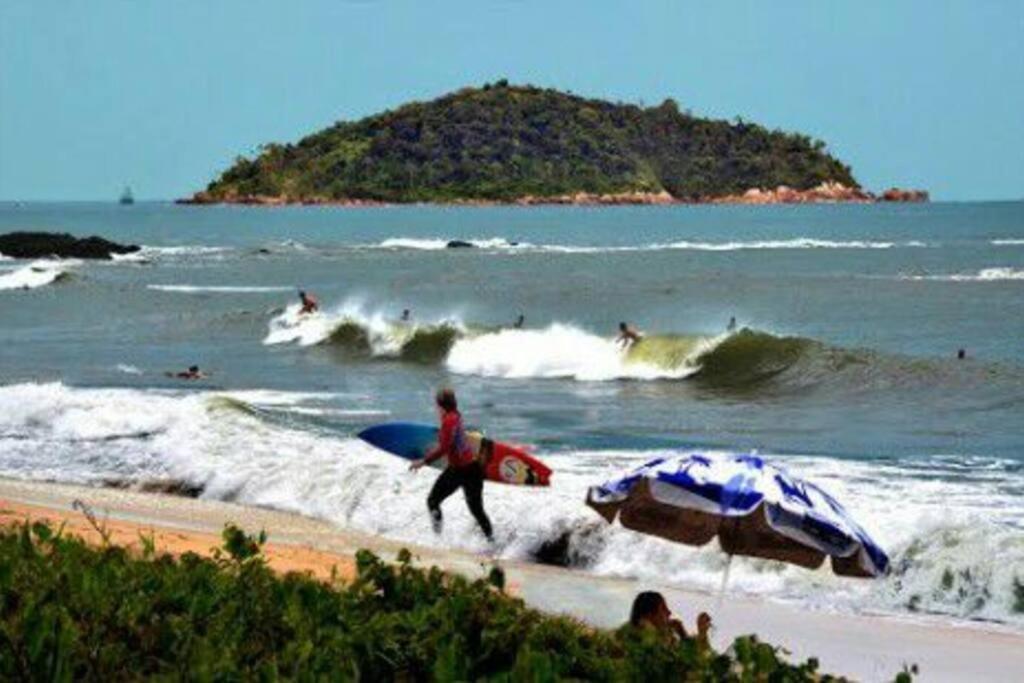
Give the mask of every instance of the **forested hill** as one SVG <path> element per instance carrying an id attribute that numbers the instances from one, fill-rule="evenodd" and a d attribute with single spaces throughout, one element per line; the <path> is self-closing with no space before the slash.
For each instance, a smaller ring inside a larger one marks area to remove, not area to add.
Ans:
<path id="1" fill-rule="evenodd" d="M 824 143 L 800 134 L 772 131 L 751 122 L 703 119 L 682 110 L 672 99 L 652 108 L 590 99 L 550 89 L 500 83 L 464 89 L 428 102 L 416 102 L 353 122 L 341 122 L 292 144 L 266 144 L 255 159 L 241 158 L 192 200 L 200 203 L 265 199 L 288 202 L 367 201 L 396 202 L 509 201 L 586 193 L 597 195 L 636 193 L 669 195 L 678 200 L 697 200 L 741 193 L 750 188 L 787 186 L 801 191 L 831 181 L 858 188 L 849 167 L 827 153 Z"/>

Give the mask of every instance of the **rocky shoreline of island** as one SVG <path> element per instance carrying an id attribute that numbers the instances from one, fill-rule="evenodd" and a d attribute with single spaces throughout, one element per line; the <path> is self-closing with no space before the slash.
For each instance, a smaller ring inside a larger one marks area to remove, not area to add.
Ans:
<path id="1" fill-rule="evenodd" d="M 527 195 L 511 199 L 489 199 L 469 198 L 415 203 L 433 205 L 483 207 L 498 206 L 654 206 L 681 205 L 745 205 L 870 203 L 919 203 L 931 201 L 926 190 L 893 188 L 877 193 L 835 182 L 824 182 L 812 188 L 801 190 L 782 185 L 774 188 L 751 188 L 742 193 L 686 199 L 675 197 L 666 191 L 652 192 L 593 193 L 585 192 L 555 195 Z M 188 205 L 211 205 L 292 206 L 385 207 L 402 205 L 407 203 L 360 198 L 339 199 L 316 196 L 297 197 L 274 195 L 236 195 L 214 196 L 204 192 L 199 192 L 191 197 L 176 200 L 176 203 Z"/>

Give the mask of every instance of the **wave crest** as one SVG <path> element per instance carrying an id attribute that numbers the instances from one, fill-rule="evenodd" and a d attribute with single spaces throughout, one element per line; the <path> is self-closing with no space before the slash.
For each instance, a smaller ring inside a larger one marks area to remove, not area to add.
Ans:
<path id="1" fill-rule="evenodd" d="M 0 290 L 27 289 L 33 289 L 54 283 L 65 279 L 70 276 L 69 269 L 81 264 L 81 260 L 39 260 L 0 276 Z"/>
<path id="2" fill-rule="evenodd" d="M 789 239 L 716 242 L 686 240 L 652 243 L 644 245 L 584 245 L 538 244 L 499 237 L 481 238 L 418 238 L 398 237 L 386 239 L 375 245 L 367 245 L 372 249 L 440 251 L 447 249 L 454 243 L 471 246 L 484 251 L 495 252 L 533 252 L 571 254 L 585 254 L 684 250 L 718 252 L 753 250 L 790 250 L 823 249 L 872 250 L 929 246 L 923 242 L 915 240 L 905 241 L 875 240 L 829 240 L 806 237 L 798 237 Z"/>
<path id="3" fill-rule="evenodd" d="M 447 367 L 457 373 L 509 378 L 569 378 L 585 381 L 596 381 L 618 379 L 679 379 L 694 373 L 698 369 L 692 362 L 701 351 L 716 342 L 713 337 L 653 336 L 644 339 L 626 351 L 611 338 L 599 336 L 571 325 L 555 323 L 546 328 L 533 330 L 507 329 L 457 340 L 446 360 Z"/>
<path id="4" fill-rule="evenodd" d="M 1009 267 L 991 267 L 982 269 L 975 273 L 961 273 L 942 275 L 903 275 L 900 279 L 915 281 L 975 282 L 1014 281 L 1024 280 L 1024 270 L 1016 269 Z"/>
<path id="5" fill-rule="evenodd" d="M 294 304 L 270 321 L 270 331 L 262 342 L 267 345 L 297 343 L 302 346 L 327 345 L 356 356 L 390 358 L 423 363 L 439 363 L 445 358 L 456 339 L 467 332 L 461 323 L 455 318 L 426 323 L 402 321 L 381 312 L 366 312 L 358 304 L 346 303 L 337 311 L 300 315 L 298 304 Z"/>

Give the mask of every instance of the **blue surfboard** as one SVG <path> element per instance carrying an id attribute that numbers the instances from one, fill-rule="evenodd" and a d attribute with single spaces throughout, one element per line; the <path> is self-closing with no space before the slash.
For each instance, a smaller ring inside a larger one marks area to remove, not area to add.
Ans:
<path id="1" fill-rule="evenodd" d="M 370 427 L 358 433 L 359 438 L 380 449 L 397 456 L 409 460 L 416 460 L 421 458 L 437 443 L 438 435 L 438 428 L 432 425 L 408 422 L 391 422 Z M 443 459 L 437 462 L 438 467 L 444 465 Z"/>
<path id="2" fill-rule="evenodd" d="M 514 485 L 546 486 L 550 484 L 552 470 L 521 447 L 491 440 L 478 431 L 471 428 L 466 431 L 467 440 L 477 461 L 482 467 L 485 480 Z M 432 425 L 408 422 L 392 422 L 369 427 L 356 435 L 374 447 L 407 460 L 416 460 L 425 456 L 437 443 L 439 429 Z M 438 458 L 431 465 L 443 469 L 446 465 L 445 458 Z"/>

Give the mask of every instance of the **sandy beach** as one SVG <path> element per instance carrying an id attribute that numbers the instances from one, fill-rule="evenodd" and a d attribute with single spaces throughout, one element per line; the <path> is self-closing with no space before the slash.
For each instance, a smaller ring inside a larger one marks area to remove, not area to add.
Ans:
<path id="1" fill-rule="evenodd" d="M 721 648 L 740 634 L 753 633 L 788 650 L 794 658 L 819 657 L 824 670 L 869 681 L 888 679 L 906 664 L 917 663 L 923 681 L 1004 681 L 1016 678 L 1024 661 L 1024 636 L 994 625 L 956 626 L 928 617 L 913 620 L 880 616 L 847 615 L 801 609 L 792 606 L 739 596 L 722 597 L 675 586 L 652 586 L 625 579 L 599 578 L 585 573 L 531 564 L 502 561 L 511 590 L 539 609 L 572 615 L 596 626 L 615 627 L 625 620 L 632 597 L 640 589 L 655 588 L 664 592 L 675 611 L 690 623 L 704 609 L 714 616 L 713 642 Z M 29 519 L 65 523 L 68 530 L 98 543 L 100 537 L 76 506 L 76 501 L 86 504 L 107 528 L 113 543 L 139 547 L 139 534 L 152 534 L 158 551 L 207 553 L 219 544 L 219 532 L 227 522 L 236 523 L 251 532 L 266 530 L 269 536 L 265 552 L 271 566 L 280 571 L 307 571 L 327 580 L 334 570 L 341 579 L 353 576 L 355 551 L 364 547 L 389 558 L 405 545 L 293 514 L 227 503 L 148 493 L 3 479 L 0 483 L 0 523 L 7 525 Z M 491 562 L 488 558 L 460 552 L 412 547 L 419 562 L 471 576 L 479 575 Z"/>

